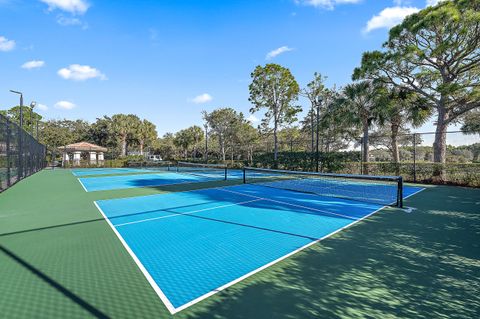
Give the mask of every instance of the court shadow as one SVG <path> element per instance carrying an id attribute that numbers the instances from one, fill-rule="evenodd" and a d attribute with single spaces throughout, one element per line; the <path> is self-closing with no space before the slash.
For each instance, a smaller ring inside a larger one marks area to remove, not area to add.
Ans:
<path id="1" fill-rule="evenodd" d="M 105 319 L 110 317 L 103 312 L 92 305 L 78 295 L 73 292 L 57 281 L 52 278 L 42 271 L 26 261 L 12 251 L 1 245 L 0 246 L 0 251 L 6 256 L 29 272 L 34 275 L 43 282 L 47 284 L 87 312 L 94 318 L 100 318 Z"/>

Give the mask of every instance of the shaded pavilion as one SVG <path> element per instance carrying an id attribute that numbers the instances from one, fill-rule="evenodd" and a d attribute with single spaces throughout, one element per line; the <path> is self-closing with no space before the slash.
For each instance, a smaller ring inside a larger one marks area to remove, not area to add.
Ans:
<path id="1" fill-rule="evenodd" d="M 86 142 L 80 142 L 58 147 L 59 151 L 62 152 L 62 166 L 66 167 L 72 157 L 73 161 L 72 166 L 81 166 L 82 153 L 88 153 L 88 164 L 96 166 L 103 166 L 104 162 L 104 153 L 107 152 L 107 148 L 101 146 Z"/>

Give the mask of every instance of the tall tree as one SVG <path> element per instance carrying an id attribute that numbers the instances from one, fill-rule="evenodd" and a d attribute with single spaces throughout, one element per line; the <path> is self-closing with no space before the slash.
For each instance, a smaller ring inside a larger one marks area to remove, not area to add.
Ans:
<path id="1" fill-rule="evenodd" d="M 426 122 L 426 121 L 431 115 L 431 108 L 427 106 L 429 101 L 412 91 L 402 88 L 391 87 L 385 93 L 383 101 L 383 116 L 380 117 L 380 124 L 389 126 L 391 146 L 389 148 L 391 151 L 394 163 L 398 163 L 400 159 L 399 154 L 399 145 L 398 141 L 401 131 L 406 131 L 408 124 L 414 127 L 418 127 Z"/>
<path id="2" fill-rule="evenodd" d="M 35 132 L 36 128 L 37 121 L 40 122 L 43 117 L 39 114 L 34 111 L 30 106 L 23 106 L 22 110 L 23 114 L 23 129 L 30 133 Z M 4 110 L 0 111 L 0 113 L 6 117 L 11 121 L 17 124 L 21 123 L 20 122 L 20 106 L 14 106 L 8 110 Z"/>
<path id="3" fill-rule="evenodd" d="M 203 111 L 203 116 L 205 120 L 208 124 L 210 130 L 218 140 L 221 155 L 224 162 L 226 158 L 226 146 L 233 138 L 236 129 L 238 129 L 238 125 L 243 121 L 243 116 L 241 113 L 237 113 L 234 109 L 230 108 L 220 108 L 208 113 Z"/>
<path id="4" fill-rule="evenodd" d="M 480 134 L 480 110 L 476 109 L 464 114 L 463 121 L 463 123 L 461 129 L 465 134 Z"/>
<path id="5" fill-rule="evenodd" d="M 310 103 L 310 109 L 309 114 L 310 118 L 311 138 L 311 148 L 313 153 L 314 147 L 314 139 L 316 139 L 318 144 L 319 134 L 319 130 L 318 123 L 320 119 L 321 115 L 320 114 L 321 110 L 320 109 L 326 92 L 326 88 L 324 84 L 326 77 L 323 77 L 320 73 L 314 72 L 314 79 L 310 82 L 307 85 L 304 89 L 302 89 L 300 94 L 308 99 Z M 315 136 L 315 130 L 317 134 Z"/>
<path id="6" fill-rule="evenodd" d="M 113 136 L 112 127 L 112 120 L 109 116 L 105 116 L 101 118 L 97 118 L 95 122 L 90 125 L 88 133 L 89 141 L 95 144 L 106 147 L 112 148 L 117 146 L 117 139 Z"/>
<path id="7" fill-rule="evenodd" d="M 165 133 L 161 138 L 157 139 L 155 143 L 154 144 L 155 151 L 161 154 L 163 159 L 168 159 L 172 160 L 175 159 L 176 155 L 175 138 L 173 133 Z"/>
<path id="8" fill-rule="evenodd" d="M 254 113 L 262 109 L 266 109 L 262 123 L 264 128 L 268 127 L 273 121 L 274 149 L 274 159 L 276 164 L 278 157 L 278 131 L 284 125 L 293 123 L 296 119 L 296 115 L 301 111 L 301 107 L 291 104 L 298 99 L 299 90 L 299 86 L 294 77 L 288 69 L 276 64 L 268 64 L 263 67 L 258 65 L 251 75 L 252 81 L 249 87 L 250 95 L 249 100 L 253 105 L 249 112 Z"/>
<path id="9" fill-rule="evenodd" d="M 362 81 L 347 85 L 343 90 L 343 95 L 340 99 L 341 112 L 337 113 L 344 118 L 346 122 L 358 127 L 361 127 L 363 133 L 362 140 L 362 146 L 363 150 L 362 154 L 364 163 L 369 162 L 369 130 L 374 123 L 378 120 L 381 114 L 381 102 L 380 104 L 381 89 L 375 85 L 370 81 Z M 368 165 L 365 165 L 363 173 L 368 174 Z"/>
<path id="10" fill-rule="evenodd" d="M 198 140 L 199 136 L 198 135 L 198 130 L 199 128 L 201 132 L 202 131 L 200 127 L 196 126 L 193 126 L 186 129 L 181 130 L 175 134 L 174 142 L 175 146 L 180 147 L 182 150 L 184 160 L 188 158 L 188 154 L 190 147 L 196 144 Z"/>
<path id="11" fill-rule="evenodd" d="M 140 124 L 140 125 L 137 129 L 136 133 L 140 148 L 140 155 L 144 155 L 144 149 L 145 145 L 149 145 L 153 143 L 157 138 L 156 126 L 148 120 L 144 119 Z"/>
<path id="12" fill-rule="evenodd" d="M 121 156 L 126 156 L 127 154 L 128 141 L 131 140 L 132 136 L 136 136 L 136 131 L 139 126 L 140 122 L 141 122 L 138 116 L 131 114 L 125 115 L 127 114 L 116 114 L 112 116 L 112 131 L 115 136 L 120 140 L 121 148 Z"/>
<path id="13" fill-rule="evenodd" d="M 253 153 L 257 145 L 260 138 L 260 135 L 257 129 L 254 128 L 248 121 L 244 121 L 240 126 L 237 132 L 237 140 L 239 144 L 243 149 L 246 155 L 246 159 L 251 165 L 253 161 Z"/>
<path id="14" fill-rule="evenodd" d="M 90 126 L 88 122 L 81 120 L 77 120 L 73 121 L 64 119 L 65 120 L 49 120 L 41 123 L 41 132 L 40 141 L 44 144 L 52 147 L 56 147 L 78 142 L 89 140 L 88 135 L 89 128 Z"/>
<path id="15" fill-rule="evenodd" d="M 198 126 L 195 125 L 189 128 L 189 129 L 193 137 L 193 156 L 191 156 L 195 159 L 197 158 L 198 148 L 200 147 L 200 143 L 203 141 L 204 137 L 204 132 L 202 128 Z"/>
<path id="16" fill-rule="evenodd" d="M 399 25 L 390 30 L 389 39 L 384 45 L 384 51 L 376 51 L 364 53 L 360 68 L 355 69 L 353 78 L 379 79 L 399 87 L 404 87 L 417 93 L 429 101 L 437 114 L 434 147 L 434 161 L 438 163 L 446 163 L 446 133 L 448 126 L 467 112 L 480 106 L 480 0 L 452 0 L 440 2 L 437 6 L 429 7 L 408 17 Z M 439 177 L 444 178 L 443 169 Z"/>

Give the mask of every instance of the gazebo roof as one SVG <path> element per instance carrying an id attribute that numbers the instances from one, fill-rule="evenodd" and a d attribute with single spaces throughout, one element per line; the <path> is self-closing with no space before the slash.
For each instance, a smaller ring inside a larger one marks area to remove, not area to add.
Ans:
<path id="1" fill-rule="evenodd" d="M 107 148 L 102 147 L 91 143 L 85 142 L 78 142 L 80 143 L 75 143 L 63 146 L 58 147 L 59 150 L 70 152 L 81 151 L 92 151 L 103 152 L 107 152 Z"/>

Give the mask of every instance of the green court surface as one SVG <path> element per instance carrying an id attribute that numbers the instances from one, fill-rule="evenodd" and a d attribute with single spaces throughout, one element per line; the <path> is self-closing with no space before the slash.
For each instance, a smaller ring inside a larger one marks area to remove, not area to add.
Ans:
<path id="1" fill-rule="evenodd" d="M 476 318 L 480 312 L 480 189 L 443 186 L 427 186 L 426 190 L 406 200 L 404 205 L 415 208 L 410 213 L 394 208 L 387 208 L 352 227 L 314 245 L 174 315 L 170 314 L 121 243 L 94 205 L 93 201 L 236 184 L 240 181 L 187 184 L 159 187 L 147 187 L 86 193 L 70 170 L 43 170 L 0 194 L 0 317 L 11 318 L 236 318 Z"/>

